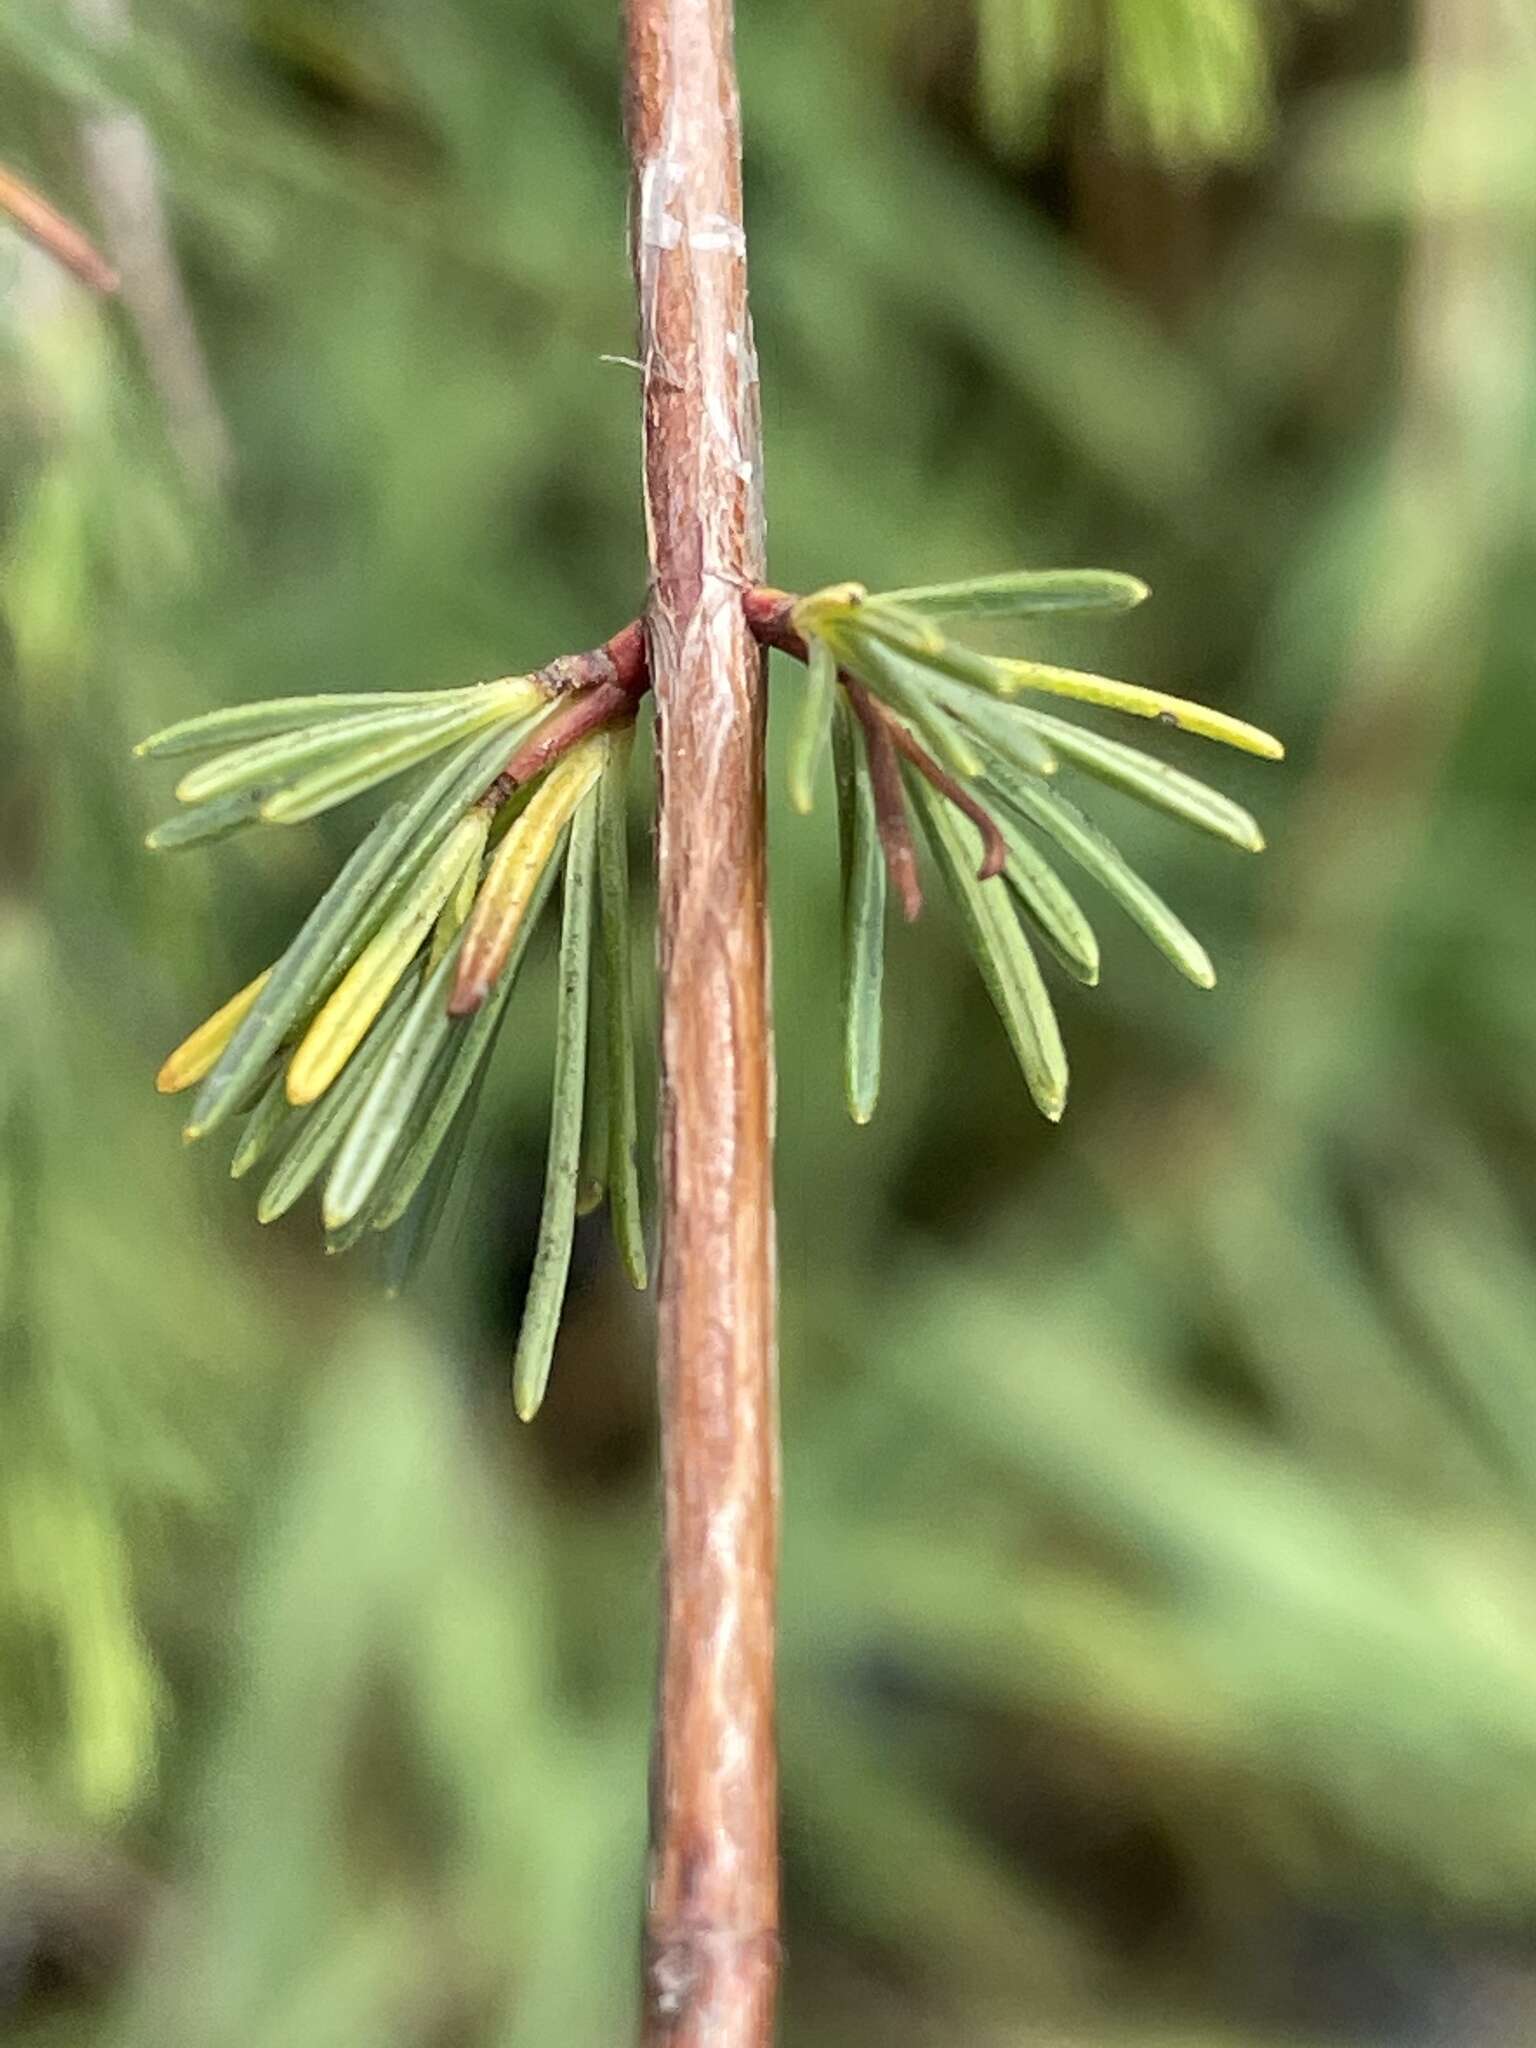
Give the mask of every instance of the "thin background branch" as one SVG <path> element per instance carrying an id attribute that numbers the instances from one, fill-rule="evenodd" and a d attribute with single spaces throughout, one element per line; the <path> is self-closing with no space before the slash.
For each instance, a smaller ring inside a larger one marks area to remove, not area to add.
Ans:
<path id="1" fill-rule="evenodd" d="M 124 107 L 108 107 L 81 122 L 81 141 L 87 180 L 109 253 L 121 271 L 121 296 L 138 333 L 177 454 L 189 479 L 205 493 L 215 494 L 229 474 L 233 445 L 211 381 L 189 300 L 172 245 L 152 139 L 143 118 Z M 133 30 L 127 0 L 70 0 L 84 34 L 101 47 L 125 41 Z"/>
<path id="2" fill-rule="evenodd" d="M 78 226 L 64 216 L 16 173 L 0 164 L 0 213 L 10 219 L 24 234 L 82 282 L 102 294 L 116 293 L 120 282 L 117 272 Z"/>

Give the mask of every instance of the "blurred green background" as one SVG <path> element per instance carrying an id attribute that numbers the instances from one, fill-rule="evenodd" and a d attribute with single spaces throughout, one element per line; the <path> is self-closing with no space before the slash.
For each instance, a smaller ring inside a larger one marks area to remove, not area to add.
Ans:
<path id="1" fill-rule="evenodd" d="M 1035 1119 L 945 908 L 891 937 L 885 1100 L 867 1132 L 840 1113 L 832 805 L 801 822 L 773 795 L 787 1528 L 782 1599 L 789 2048 L 1526 2041 L 1536 2023 L 1536 964 L 1530 915 L 1536 742 L 1536 16 L 1527 0 L 978 0 L 741 0 L 739 35 L 775 581 L 901 583 L 1022 564 L 1103 563 L 1147 576 L 1154 603 L 1113 627 L 1049 628 L 1038 649 L 1234 708 L 1288 738 L 1283 769 L 1166 748 L 1259 810 L 1272 844 L 1256 862 L 1130 809 L 1106 819 L 1212 945 L 1222 984 L 1203 996 L 1107 919 L 1104 986 L 1061 994 L 1075 1098 L 1060 1131 Z M 657 1567 L 650 1306 L 625 1289 L 600 1223 L 584 1232 L 550 1402 L 533 1431 L 512 1422 L 506 1377 L 541 1189 L 549 961 L 507 1033 L 454 1219 L 413 1297 L 386 1305 L 364 1266 L 323 1259 L 310 1213 L 267 1230 L 150 1084 L 164 1051 L 272 951 L 336 867 L 349 820 L 157 859 L 139 850 L 169 791 L 128 745 L 176 715 L 263 694 L 472 681 L 600 640 L 638 607 L 644 556 L 624 206 L 616 9 L 530 1 L 9 0 L 0 21 L 0 155 L 110 241 L 127 289 L 107 307 L 0 234 L 0 1960 L 0 2030 L 25 2043 L 608 2045 L 632 2026 Z"/>

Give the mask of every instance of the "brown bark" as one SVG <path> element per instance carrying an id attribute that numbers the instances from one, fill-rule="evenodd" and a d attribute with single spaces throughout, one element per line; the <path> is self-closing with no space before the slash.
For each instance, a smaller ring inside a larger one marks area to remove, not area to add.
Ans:
<path id="1" fill-rule="evenodd" d="M 658 909 L 661 1012 L 659 1371 L 664 1537 L 663 1616 L 647 1918 L 644 2040 L 654 2048 L 764 2048 L 771 2036 L 778 1974 L 777 1795 L 772 1691 L 778 1495 L 771 1053 L 763 815 L 763 656 L 749 632 L 741 600 L 762 569 L 756 364 L 747 304 L 730 0 L 628 0 L 629 135 L 633 170 L 632 243 L 639 299 L 651 588 L 646 627 L 658 718 Z"/>

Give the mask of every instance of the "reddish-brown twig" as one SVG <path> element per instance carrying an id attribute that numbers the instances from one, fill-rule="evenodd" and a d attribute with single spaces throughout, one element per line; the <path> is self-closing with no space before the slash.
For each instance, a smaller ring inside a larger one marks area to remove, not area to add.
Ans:
<path id="1" fill-rule="evenodd" d="M 493 812 L 521 787 L 593 732 L 632 719 L 649 683 L 643 627 L 635 620 L 601 647 L 578 655 L 560 656 L 537 673 L 562 701 L 519 746 L 479 801 Z"/>
<path id="2" fill-rule="evenodd" d="M 806 642 L 792 624 L 793 610 L 798 600 L 795 595 L 766 585 L 756 585 L 744 592 L 742 601 L 743 615 L 759 645 L 787 653 L 804 662 L 807 658 Z"/>
<path id="3" fill-rule="evenodd" d="M 889 880 L 901 903 L 906 921 L 913 922 L 920 916 L 924 902 L 891 721 L 880 715 L 880 708 L 857 683 L 845 684 L 850 702 L 864 732 L 877 828 Z"/>

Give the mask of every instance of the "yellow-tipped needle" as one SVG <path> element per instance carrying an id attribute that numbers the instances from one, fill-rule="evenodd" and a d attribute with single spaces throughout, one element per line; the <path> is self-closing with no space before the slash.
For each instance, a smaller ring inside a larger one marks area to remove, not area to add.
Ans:
<path id="1" fill-rule="evenodd" d="M 554 852 L 563 830 L 601 775 L 607 741 L 598 735 L 578 746 L 551 768 L 526 808 L 508 832 L 488 870 L 468 923 L 448 1008 L 453 1015 L 467 1015 L 480 1007 L 502 970 L 539 879 Z"/>
<path id="2" fill-rule="evenodd" d="M 182 1042 L 166 1059 L 155 1078 L 158 1091 L 165 1094 L 181 1092 L 203 1079 L 214 1067 L 236 1031 L 255 1003 L 271 972 L 269 967 L 232 997 Z"/>
<path id="3" fill-rule="evenodd" d="M 444 903 L 456 889 L 468 864 L 478 864 L 484 841 L 483 815 L 477 812 L 462 819 L 382 928 L 362 951 L 314 1019 L 295 1052 L 287 1072 L 286 1091 L 289 1101 L 298 1106 L 314 1102 L 329 1088 L 355 1052 L 432 927 Z"/>

